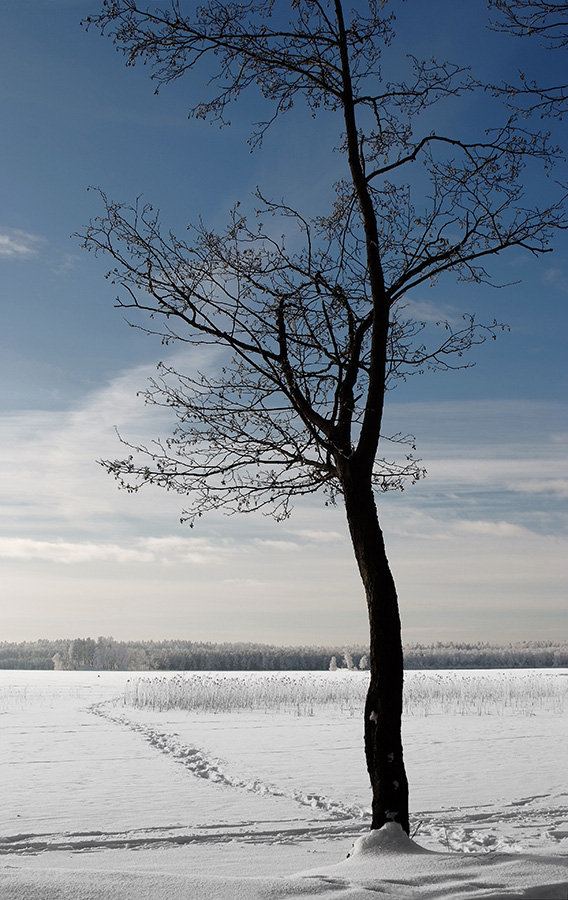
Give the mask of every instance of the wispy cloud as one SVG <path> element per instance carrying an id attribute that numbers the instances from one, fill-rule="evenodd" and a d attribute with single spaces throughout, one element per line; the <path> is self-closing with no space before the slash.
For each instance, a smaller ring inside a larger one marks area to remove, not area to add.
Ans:
<path id="1" fill-rule="evenodd" d="M 516 481 L 508 484 L 508 488 L 512 491 L 520 493 L 539 495 L 537 494 L 552 495 L 559 499 L 568 499 L 568 479 L 558 478 L 560 479 L 551 478 L 547 479 L 529 479 L 522 481 Z"/>
<path id="2" fill-rule="evenodd" d="M 568 277 L 563 269 L 556 267 L 549 267 L 544 274 L 544 282 L 563 292 L 568 292 Z"/>
<path id="3" fill-rule="evenodd" d="M 258 538 L 254 541 L 257 546 L 264 547 L 268 549 L 285 552 L 288 551 L 294 551 L 300 549 L 300 545 L 298 543 L 291 541 L 284 540 L 262 539 Z"/>
<path id="4" fill-rule="evenodd" d="M 10 517 L 12 525 L 31 531 L 54 531 L 60 536 L 96 532 L 113 521 L 115 529 L 124 517 L 135 516 L 157 520 L 168 509 L 171 523 L 179 519 L 181 501 L 158 490 L 144 491 L 132 498 L 117 490 L 116 484 L 97 464 L 98 459 L 127 455 L 127 450 L 119 442 L 114 429 L 115 424 L 130 440 L 149 443 L 154 436 L 163 434 L 171 428 L 171 418 L 160 409 L 146 407 L 136 394 L 155 370 L 152 366 L 135 368 L 117 377 L 105 388 L 86 397 L 76 409 L 63 411 L 33 411 L 9 413 L 2 418 L 4 440 L 0 446 L 0 491 L 5 520 Z"/>
<path id="5" fill-rule="evenodd" d="M 199 565 L 212 564 L 219 560 L 226 552 L 226 548 L 220 540 L 214 543 L 207 539 L 195 537 L 166 536 L 164 537 L 154 537 L 142 538 L 137 542 L 140 547 L 151 554 L 152 558 L 165 564 L 182 563 L 190 563 Z"/>
<path id="6" fill-rule="evenodd" d="M 151 537 L 123 543 L 98 541 L 41 540 L 17 537 L 0 537 L 0 558 L 16 560 L 39 560 L 66 565 L 87 563 L 106 562 L 122 565 L 158 563 L 168 565 L 196 564 L 201 565 L 213 562 L 221 555 L 218 547 L 203 539 L 172 537 Z"/>
<path id="7" fill-rule="evenodd" d="M 153 534 L 169 533 L 181 514 L 185 498 L 150 487 L 133 496 L 117 489 L 116 483 L 96 463 L 96 459 L 121 457 L 129 452 L 118 440 L 113 426 L 132 442 L 150 444 L 153 437 L 170 435 L 173 422 L 172 411 L 146 406 L 136 394 L 156 371 L 151 364 L 125 371 L 101 389 L 87 396 L 76 409 L 5 414 L 1 423 L 4 440 L 0 446 L 0 490 L 6 534 L 35 538 L 119 539 L 139 536 L 142 523 L 153 523 Z M 388 495 L 380 500 L 381 513 L 388 521 L 390 533 L 423 536 L 439 534 L 439 522 L 460 518 L 525 525 L 526 521 L 515 514 L 523 497 L 534 506 L 540 496 L 564 498 L 568 495 L 568 479 L 564 476 L 565 452 L 557 428 L 547 427 L 547 422 L 557 425 L 566 411 L 554 408 L 545 419 L 541 403 L 536 409 L 459 403 L 399 407 L 395 428 L 413 427 L 424 436 L 420 448 L 429 475 L 402 497 Z M 338 544 L 345 540 L 345 533 L 325 511 L 311 518 L 301 513 L 300 505 L 289 526 L 269 534 L 256 517 L 237 520 L 240 541 L 247 535 L 260 541 L 258 545 L 281 553 L 310 545 Z M 527 441 L 524 424 L 529 418 L 538 425 L 532 443 Z M 233 534 L 236 530 L 223 518 L 222 534 Z M 203 548 L 192 545 L 193 554 L 204 554 Z M 157 545 L 145 548 L 157 553 Z M 212 516 L 203 525 L 208 529 Z"/>
<path id="8" fill-rule="evenodd" d="M 512 447 L 510 455 L 506 457 L 498 456 L 466 455 L 460 458 L 450 456 L 433 458 L 427 462 L 427 478 L 430 484 L 445 485 L 447 491 L 459 485 L 461 490 L 470 489 L 482 489 L 496 491 L 522 491 L 524 485 L 534 485 L 534 489 L 527 491 L 533 493 L 543 493 L 544 484 L 550 485 L 549 491 L 553 491 L 553 485 L 563 484 L 556 479 L 559 462 L 552 453 L 546 458 L 535 459 L 529 456 L 519 458 Z M 535 467 L 544 472 L 546 477 L 538 480 L 533 479 Z"/>
<path id="9" fill-rule="evenodd" d="M 488 536 L 498 538 L 525 538 L 533 534 L 530 530 L 516 524 L 505 521 L 495 521 L 474 520 L 470 521 L 461 521 L 456 525 L 456 529 L 462 532 L 478 535 Z"/>
<path id="10" fill-rule="evenodd" d="M 461 542 L 464 535 L 477 536 L 481 538 L 502 538 L 533 539 L 543 536 L 521 524 L 501 519 L 471 519 L 451 514 L 451 502 L 446 509 L 440 507 L 431 514 L 404 506 L 399 511 L 398 516 L 393 516 L 392 522 L 388 519 L 388 534 L 398 541 L 413 544 L 417 542 L 430 544 L 435 543 L 447 545 L 448 541 L 457 540 Z"/>
<path id="11" fill-rule="evenodd" d="M 57 275 L 64 275 L 75 267 L 80 258 L 77 254 L 73 254 L 68 252 L 60 252 L 50 263 L 50 268 L 53 273 Z"/>
<path id="12" fill-rule="evenodd" d="M 22 230 L 7 228 L 0 228 L 0 258 L 11 259 L 28 259 L 37 255 L 41 246 L 46 241 L 43 237 L 26 232 Z"/>
<path id="13" fill-rule="evenodd" d="M 345 540 L 345 536 L 338 531 L 330 530 L 301 529 L 295 533 L 301 538 L 314 543 L 323 544 L 343 542 Z"/>
<path id="14" fill-rule="evenodd" d="M 117 634 L 113 623 L 122 617 L 121 633 L 132 635 L 147 615 L 147 633 L 160 633 L 166 620 L 182 631 L 190 622 L 205 639 L 221 634 L 253 639 L 257 629 L 285 628 L 293 609 L 295 629 L 306 623 L 304 639 L 318 641 L 341 633 L 348 643 L 365 634 L 365 606 L 342 507 L 326 508 L 314 498 L 299 503 L 290 522 L 279 525 L 261 516 L 205 516 L 193 531 L 177 525 L 185 498 L 153 487 L 133 495 L 120 491 L 95 461 L 102 457 L 114 458 L 129 452 L 117 440 L 113 425 L 134 443 L 149 443 L 154 436 L 171 434 L 172 411 L 147 406 L 135 395 L 155 371 L 153 366 L 141 366 L 118 375 L 109 384 L 87 396 L 74 409 L 7 414 L 0 423 L 4 439 L 0 447 L 0 555 L 5 561 L 4 589 L 14 598 L 26 598 L 27 620 L 47 635 L 53 616 L 87 623 L 73 626 L 75 634 L 95 628 Z M 402 604 L 420 625 L 426 615 L 442 629 L 453 615 L 455 634 L 459 634 L 467 615 L 472 623 L 498 609 L 507 624 L 510 610 L 534 610 L 535 634 L 544 608 L 560 618 L 565 596 L 566 518 L 549 497 L 563 497 L 565 448 L 558 428 L 567 413 L 564 405 L 435 403 L 390 408 L 395 430 L 414 430 L 423 436 L 421 450 L 430 475 L 406 493 L 380 496 L 377 503 Z M 120 597 L 120 602 L 101 603 L 101 597 Z"/>
<path id="15" fill-rule="evenodd" d="M 89 542 L 45 541 L 21 538 L 0 538 L 0 557 L 9 559 L 30 560 L 36 559 L 65 564 L 98 562 L 137 563 L 151 562 L 153 558 L 152 554 L 139 549 L 123 547 L 116 544 L 100 544 Z"/>
<path id="16" fill-rule="evenodd" d="M 429 324 L 434 324 L 447 321 L 453 324 L 461 321 L 461 317 L 457 310 L 448 304 L 437 303 L 427 300 L 404 298 L 400 302 L 399 307 L 403 312 L 403 316 L 425 322 Z"/>

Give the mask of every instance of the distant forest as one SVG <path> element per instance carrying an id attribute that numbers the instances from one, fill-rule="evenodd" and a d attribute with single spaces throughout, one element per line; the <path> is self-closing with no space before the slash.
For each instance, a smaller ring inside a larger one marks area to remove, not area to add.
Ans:
<path id="1" fill-rule="evenodd" d="M 73 670 L 81 669 L 151 671 L 180 671 L 325 670 L 331 668 L 366 668 L 368 649 L 362 646 L 336 647 L 318 646 L 284 647 L 252 643 L 207 643 L 177 640 L 136 642 L 132 641 L 116 641 L 110 636 L 96 639 L 83 638 L 14 643 L 0 641 L 0 669 Z M 405 668 L 412 669 L 505 668 L 535 668 L 568 667 L 568 642 L 532 641 L 506 644 L 450 642 L 429 645 L 410 644 L 405 647 Z"/>

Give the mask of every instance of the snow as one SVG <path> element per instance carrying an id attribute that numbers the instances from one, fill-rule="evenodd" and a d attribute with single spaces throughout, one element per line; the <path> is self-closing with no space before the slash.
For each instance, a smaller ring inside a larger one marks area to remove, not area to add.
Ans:
<path id="1" fill-rule="evenodd" d="M 311 897 L 326 900 L 505 898 L 568 899 L 568 791 L 565 780 L 566 722 L 558 707 L 487 715 L 460 715 L 450 712 L 408 715 L 403 728 L 411 789 L 412 839 L 394 822 L 379 831 L 369 832 L 369 792 L 362 748 L 362 717 L 324 706 L 307 716 L 263 710 L 218 713 L 136 709 L 115 700 L 134 673 L 4 671 L 0 673 L 0 897 L 4 900 L 267 900 Z M 364 678 L 363 673 L 305 673 L 304 678 Z M 550 670 L 549 677 L 568 681 L 566 670 Z M 419 673 L 419 678 L 437 678 L 436 673 Z"/>

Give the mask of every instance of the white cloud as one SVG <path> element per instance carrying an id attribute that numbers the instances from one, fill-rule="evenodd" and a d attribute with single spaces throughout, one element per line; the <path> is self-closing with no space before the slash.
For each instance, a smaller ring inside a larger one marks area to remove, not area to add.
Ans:
<path id="1" fill-rule="evenodd" d="M 50 268 L 53 273 L 57 275 L 64 275 L 75 267 L 80 258 L 79 255 L 67 252 L 61 252 L 55 259 L 51 261 Z"/>
<path id="2" fill-rule="evenodd" d="M 255 541 L 255 545 L 279 551 L 288 551 L 301 549 L 298 543 L 291 541 L 267 539 L 263 539 L 257 538 Z"/>
<path id="3" fill-rule="evenodd" d="M 404 539 L 404 541 L 436 541 L 446 538 L 450 532 L 449 518 L 429 514 L 418 508 L 413 508 L 411 503 L 405 502 L 396 497 L 382 518 L 384 529 L 388 538 Z M 396 500 L 401 500 L 397 505 Z"/>
<path id="4" fill-rule="evenodd" d="M 345 535 L 337 531 L 320 530 L 310 529 L 302 529 L 295 532 L 299 537 L 314 543 L 324 543 L 322 544 L 342 542 L 345 540 Z"/>
<path id="5" fill-rule="evenodd" d="M 28 259 L 38 254 L 39 246 L 45 243 L 45 239 L 39 236 L 21 230 L 4 228 L 0 230 L 0 258 L 15 259 Z"/>
<path id="6" fill-rule="evenodd" d="M 199 565 L 214 562 L 220 558 L 219 548 L 203 539 L 172 537 L 142 538 L 121 544 L 116 542 L 90 541 L 42 540 L 18 537 L 0 537 L 0 557 L 15 560 L 40 560 L 62 564 L 77 564 L 99 562 L 109 562 L 121 565 L 157 563 L 169 565 L 190 563 Z"/>
<path id="7" fill-rule="evenodd" d="M 0 556 L 4 558 L 26 560 L 36 559 L 64 564 L 100 562 L 131 563 L 146 563 L 153 561 L 153 555 L 140 549 L 124 547 L 116 544 L 100 544 L 89 542 L 45 541 L 22 538 L 5 538 L 0 538 Z"/>
<path id="8" fill-rule="evenodd" d="M 507 485 L 509 489 L 516 492 L 530 494 L 538 494 L 553 495 L 560 499 L 568 499 L 568 479 L 556 479 L 552 478 L 546 479 L 532 479 L 528 478 L 525 480 L 512 482 Z"/>
<path id="9" fill-rule="evenodd" d="M 428 300 L 416 300 L 408 298 L 402 298 L 398 307 L 403 313 L 403 318 L 405 317 L 432 324 L 447 321 L 453 325 L 462 321 L 460 315 L 455 308 L 447 304 L 434 303 Z"/>
<path id="10" fill-rule="evenodd" d="M 150 442 L 153 436 L 170 432 L 171 416 L 159 409 L 146 407 L 135 392 L 145 386 L 147 377 L 154 373 L 154 366 L 136 368 L 118 377 L 107 387 L 88 396 L 80 407 L 70 411 L 32 411 L 9 413 L 3 416 L 2 425 L 3 440 L 0 446 L 0 490 L 5 521 L 10 516 L 12 532 L 15 524 L 36 536 L 38 531 L 53 531 L 58 537 L 100 531 L 105 527 L 118 530 L 119 523 L 130 517 L 158 519 L 167 514 L 171 525 L 178 520 L 182 503 L 181 499 L 157 490 L 142 491 L 133 497 L 117 489 L 116 482 L 96 463 L 99 458 L 114 458 L 127 455 L 127 449 L 119 443 L 114 425 L 135 442 Z"/>
<path id="11" fill-rule="evenodd" d="M 29 621 L 41 636 L 55 630 L 75 635 L 93 630 L 125 637 L 179 633 L 191 627 L 205 639 L 265 639 L 275 641 L 365 640 L 366 626 L 363 593 L 341 506 L 327 509 L 314 497 L 299 503 L 290 522 L 279 525 L 261 516 L 205 516 L 193 531 L 177 525 L 185 498 L 156 488 L 127 495 L 96 463 L 96 458 L 120 456 L 127 452 L 115 436 L 114 425 L 136 444 L 171 432 L 171 412 L 147 406 L 135 396 L 155 370 L 143 365 L 123 373 L 71 411 L 7 414 L 1 420 L 0 493 L 2 500 L 0 555 L 8 561 L 2 587 L 20 618 L 23 637 L 29 636 Z M 551 489 L 564 490 L 559 474 L 565 448 L 554 437 L 566 408 L 523 405 L 454 403 L 391 407 L 391 418 L 400 418 L 394 429 L 424 431 L 424 456 L 430 476 L 403 494 L 379 496 L 378 505 L 407 630 L 434 622 L 441 628 L 454 616 L 454 635 L 460 635 L 466 615 L 477 637 L 484 638 L 483 616 L 499 609 L 509 618 L 518 609 L 558 610 L 565 596 L 565 547 L 561 511 L 549 512 Z M 525 429 L 530 420 L 532 439 Z"/>
<path id="12" fill-rule="evenodd" d="M 155 537 L 141 538 L 138 542 L 139 546 L 150 552 L 153 558 L 165 564 L 182 563 L 191 563 L 199 565 L 211 564 L 216 562 L 226 553 L 226 549 L 221 547 L 221 542 L 213 543 L 206 539 L 195 537 L 168 536 L 164 537 Z"/>
<path id="13" fill-rule="evenodd" d="M 521 537 L 525 538 L 533 533 L 529 530 L 516 524 L 504 521 L 462 521 L 456 524 L 456 529 L 463 532 L 479 535 L 501 538 Z"/>
<path id="14" fill-rule="evenodd" d="M 565 461 L 551 444 L 549 447 L 527 447 L 526 455 L 518 455 L 517 448 L 510 446 L 508 456 L 504 448 L 497 448 L 496 456 L 486 455 L 478 451 L 478 455 L 459 455 L 457 448 L 455 456 L 431 456 L 426 459 L 427 476 L 423 484 L 419 486 L 418 490 L 443 492 L 447 501 L 452 494 L 458 505 L 469 495 L 478 495 L 480 502 L 483 494 L 488 502 L 496 503 L 498 495 L 509 497 L 499 502 L 511 504 L 522 502 L 521 495 L 532 496 L 537 503 L 539 495 L 564 499 L 568 498 L 568 479 L 560 475 L 565 468 Z M 539 477 L 535 478 L 535 471 L 539 472 Z"/>

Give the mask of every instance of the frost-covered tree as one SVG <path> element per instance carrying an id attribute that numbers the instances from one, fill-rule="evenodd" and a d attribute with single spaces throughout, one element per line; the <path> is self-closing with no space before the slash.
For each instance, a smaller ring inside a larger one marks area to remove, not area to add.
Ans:
<path id="1" fill-rule="evenodd" d="M 350 670 L 354 670 L 355 668 L 353 661 L 352 656 L 350 652 L 344 649 L 343 656 L 343 668 Z"/>
<path id="2" fill-rule="evenodd" d="M 67 654 L 62 653 L 57 651 L 52 658 L 53 665 L 55 671 L 63 671 L 72 669 L 71 663 Z"/>
<path id="3" fill-rule="evenodd" d="M 409 436 L 384 433 L 383 414 L 388 388 L 416 372 L 460 368 L 470 347 L 495 336 L 500 327 L 495 321 L 484 326 L 467 314 L 460 325 L 440 320 L 435 327 L 411 315 L 412 294 L 448 276 L 477 285 L 489 282 L 488 260 L 511 248 L 537 255 L 545 251 L 550 233 L 564 222 L 560 202 L 529 203 L 523 193 L 523 169 L 552 162 L 546 137 L 492 111 L 478 130 L 470 122 L 457 134 L 439 124 L 456 120 L 435 113 L 440 104 L 458 104 L 477 87 L 460 64 L 405 56 L 407 48 L 396 45 L 393 4 L 371 0 L 344 7 L 341 0 L 250 0 L 242 4 L 208 0 L 198 7 L 177 3 L 147 7 L 136 0 L 105 0 L 101 12 L 86 21 L 110 35 L 132 65 L 140 59 L 151 68 L 158 85 L 185 78 L 194 117 L 226 121 L 228 107 L 244 93 L 260 92 L 267 115 L 250 136 L 253 147 L 259 147 L 268 128 L 297 104 L 306 104 L 316 120 L 321 111 L 337 125 L 331 141 L 342 155 L 344 175 L 330 174 L 328 212 L 301 210 L 258 193 L 253 221 L 237 206 L 225 230 L 218 232 L 197 221 L 184 239 L 164 230 L 150 205 L 121 206 L 102 194 L 105 211 L 84 234 L 84 246 L 112 258 L 111 279 L 120 287 L 119 306 L 138 316 L 136 326 L 188 347 L 215 350 L 218 368 L 177 370 L 162 364 L 145 397 L 174 411 L 179 421 L 172 436 L 149 447 L 135 447 L 125 458 L 107 461 L 107 468 L 129 491 L 153 483 L 187 496 L 189 523 L 210 510 L 263 511 L 281 519 L 289 514 L 294 500 L 318 492 L 344 505 L 353 548 L 366 595 L 370 627 L 370 682 L 365 711 L 365 752 L 372 788 L 372 828 L 393 820 L 409 831 L 408 792 L 401 736 L 403 661 L 398 600 L 378 516 L 377 496 L 412 483 L 423 475 Z"/>

